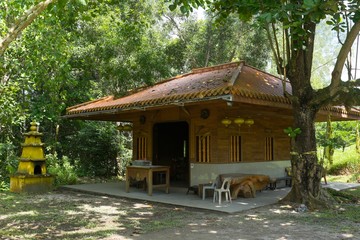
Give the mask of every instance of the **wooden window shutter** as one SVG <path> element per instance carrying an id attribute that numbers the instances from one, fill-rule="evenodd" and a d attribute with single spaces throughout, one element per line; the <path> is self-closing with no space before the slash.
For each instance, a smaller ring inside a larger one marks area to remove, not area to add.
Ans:
<path id="1" fill-rule="evenodd" d="M 270 161 L 274 160 L 274 138 L 272 137 L 266 137 L 265 140 L 265 160 Z"/>
<path id="2" fill-rule="evenodd" d="M 147 149 L 147 141 L 146 137 L 138 137 L 136 141 L 137 145 L 137 159 L 148 159 L 146 158 L 147 156 L 146 157 Z"/>
<path id="3" fill-rule="evenodd" d="M 242 160 L 242 156 L 241 158 L 242 153 L 241 136 L 231 136 L 230 143 L 230 161 L 233 162 L 241 162 Z"/>
<path id="4" fill-rule="evenodd" d="M 201 136 L 196 136 L 196 156 L 197 162 L 209 163 L 210 161 L 210 155 L 211 143 L 210 141 L 211 139 L 209 135 L 203 136 L 199 135 Z"/>

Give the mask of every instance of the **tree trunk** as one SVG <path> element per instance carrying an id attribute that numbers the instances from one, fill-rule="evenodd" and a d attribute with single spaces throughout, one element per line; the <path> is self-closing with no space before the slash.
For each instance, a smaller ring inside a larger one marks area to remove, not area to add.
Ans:
<path id="1" fill-rule="evenodd" d="M 316 141 L 314 124 L 316 115 L 321 106 L 313 103 L 313 100 L 317 94 L 311 86 L 311 74 L 315 34 L 316 24 L 312 22 L 306 22 L 303 26 L 305 30 L 309 33 L 305 38 L 293 38 L 291 45 L 299 47 L 292 49 L 287 69 L 288 77 L 292 87 L 292 94 L 290 98 L 292 103 L 294 122 L 293 128 L 298 128 L 302 131 L 296 137 L 292 139 L 291 148 L 292 184 L 292 189 L 284 199 L 284 201 L 295 203 L 304 204 L 310 209 L 316 209 L 330 206 L 332 202 L 329 194 L 321 188 L 321 179 L 323 168 L 318 162 Z"/>
<path id="2" fill-rule="evenodd" d="M 329 194 L 321 188 L 321 180 L 323 168 L 318 163 L 316 144 L 314 121 L 315 121 L 315 116 L 318 110 L 305 104 L 301 104 L 293 103 L 294 117 L 294 123 L 296 128 L 300 128 L 302 132 L 292 141 L 291 159 L 292 175 L 293 176 L 292 183 L 292 188 L 288 195 L 284 199 L 285 202 L 293 202 L 306 205 L 310 209 L 317 209 L 331 206 L 332 202 L 332 199 Z"/>

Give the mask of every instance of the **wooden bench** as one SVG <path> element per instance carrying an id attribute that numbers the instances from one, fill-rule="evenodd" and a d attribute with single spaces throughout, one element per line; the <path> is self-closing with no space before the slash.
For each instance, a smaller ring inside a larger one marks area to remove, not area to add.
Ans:
<path id="1" fill-rule="evenodd" d="M 277 183 L 281 181 L 285 181 L 285 186 L 287 187 L 291 187 L 292 185 L 292 171 L 291 167 L 285 167 L 285 175 L 284 177 L 280 177 L 272 178 L 270 180 L 269 187 L 272 191 L 273 190 L 277 188 Z M 319 166 L 321 167 L 319 168 L 322 174 L 323 175 L 321 175 L 324 180 L 325 184 L 327 184 L 326 175 L 326 170 L 323 166 Z"/>
<path id="2" fill-rule="evenodd" d="M 290 176 L 286 176 L 282 177 L 270 178 L 269 189 L 274 190 L 277 188 L 277 183 L 281 181 L 285 181 L 285 186 L 287 186 L 291 187 L 292 181 L 292 177 Z"/>
<path id="3" fill-rule="evenodd" d="M 285 181 L 285 186 L 291 187 L 292 185 L 291 167 L 285 167 L 285 176 L 281 177 L 275 177 L 270 179 L 270 182 L 268 188 L 272 190 L 275 190 L 277 187 L 277 183 L 282 182 L 280 181 Z"/>

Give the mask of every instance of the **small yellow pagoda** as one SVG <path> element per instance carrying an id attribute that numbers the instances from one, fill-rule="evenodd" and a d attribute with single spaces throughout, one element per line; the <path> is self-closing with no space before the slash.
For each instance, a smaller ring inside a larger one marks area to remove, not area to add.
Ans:
<path id="1" fill-rule="evenodd" d="M 24 133 L 25 141 L 22 145 L 22 153 L 19 159 L 19 164 L 17 172 L 13 175 L 10 176 L 10 191 L 13 192 L 28 192 L 26 193 L 44 192 L 51 190 L 53 185 L 53 176 L 47 174 L 46 163 L 46 159 L 44 155 L 43 146 L 44 145 L 41 141 L 41 137 L 43 134 L 38 132 L 38 123 L 33 121 L 31 124 L 30 130 L 28 133 Z"/>

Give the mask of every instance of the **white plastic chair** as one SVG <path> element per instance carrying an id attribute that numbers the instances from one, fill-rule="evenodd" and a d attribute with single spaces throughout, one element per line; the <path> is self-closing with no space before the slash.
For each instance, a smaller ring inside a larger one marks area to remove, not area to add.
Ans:
<path id="1" fill-rule="evenodd" d="M 213 202 L 215 202 L 218 195 L 219 200 L 219 204 L 221 204 L 222 193 L 226 193 L 225 194 L 226 201 L 230 201 L 230 203 L 232 202 L 231 198 L 230 187 L 231 182 L 231 178 L 225 178 L 222 184 L 221 188 L 216 188 L 214 191 Z"/>
<path id="2" fill-rule="evenodd" d="M 210 185 L 204 185 L 202 189 L 202 198 L 204 201 L 206 194 L 206 190 L 215 190 L 219 181 L 219 177 L 217 177 L 214 182 Z"/>

